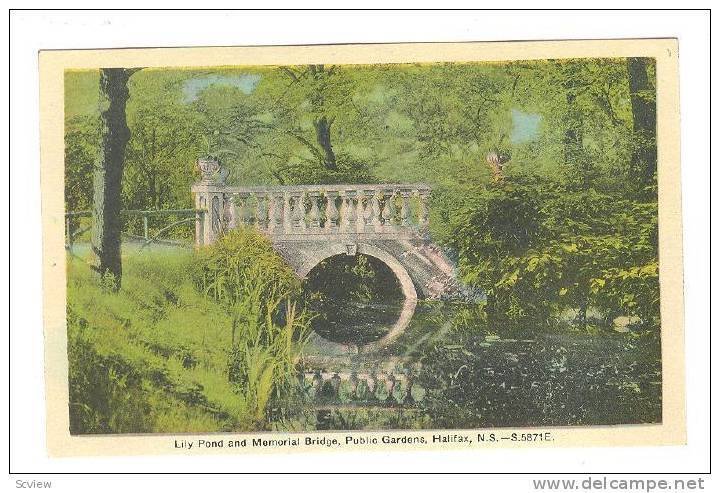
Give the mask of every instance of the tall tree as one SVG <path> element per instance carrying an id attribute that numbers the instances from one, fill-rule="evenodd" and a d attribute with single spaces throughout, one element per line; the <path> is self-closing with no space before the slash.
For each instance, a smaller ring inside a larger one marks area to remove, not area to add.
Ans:
<path id="1" fill-rule="evenodd" d="M 563 143 L 564 145 L 564 159 L 565 163 L 572 163 L 580 159 L 582 155 L 583 145 L 583 117 L 577 101 L 578 93 L 581 84 L 576 75 L 572 74 L 572 70 L 565 70 L 569 73 L 565 79 L 563 85 L 566 96 L 567 110 L 565 134 Z"/>
<path id="2" fill-rule="evenodd" d="M 313 115 L 313 128 L 315 128 L 315 141 L 322 151 L 321 160 L 324 167 L 330 170 L 337 170 L 337 161 L 330 137 L 330 131 L 335 120 L 335 116 L 326 114 L 331 110 L 331 95 L 328 94 L 329 86 L 333 81 L 333 76 L 338 69 L 334 66 L 326 69 L 324 65 L 308 65 L 306 73 L 310 83 L 310 88 L 309 99 Z"/>
<path id="3" fill-rule="evenodd" d="M 107 279 L 113 289 L 119 289 L 122 275 L 121 252 L 121 237 L 122 179 L 125 150 L 130 134 L 126 119 L 126 104 L 129 97 L 127 82 L 133 70 L 118 68 L 101 68 L 99 88 L 100 124 L 101 141 L 100 149 L 93 173 L 93 227 L 92 234 L 93 268 L 102 279 Z"/>
<path id="4" fill-rule="evenodd" d="M 313 120 L 313 124 L 316 134 L 316 140 L 323 152 L 323 163 L 326 168 L 332 170 L 337 170 L 337 162 L 334 150 L 333 149 L 331 139 L 331 127 L 334 121 L 334 117 L 329 118 L 324 115 Z"/>
<path id="5" fill-rule="evenodd" d="M 648 67 L 652 59 L 644 58 L 628 58 L 627 61 L 629 86 L 632 110 L 633 128 L 635 143 L 632 159 L 634 168 L 645 184 L 652 183 L 657 167 L 656 132 L 656 121 L 655 92 L 648 75 Z"/>
<path id="6" fill-rule="evenodd" d="M 202 146 L 202 133 L 205 129 L 201 127 L 198 116 L 183 100 L 182 87 L 187 75 L 170 72 L 160 77 L 150 72 L 136 74 L 132 79 L 133 95 L 126 108 L 127 122 L 131 135 L 125 151 L 123 187 L 123 200 L 125 208 L 142 209 L 182 208 L 191 206 L 190 186 L 193 180 L 194 165 Z"/>
<path id="7" fill-rule="evenodd" d="M 291 134 L 307 147 L 318 161 L 325 169 L 333 171 L 338 170 L 338 163 L 331 136 L 334 123 L 338 114 L 348 110 L 349 103 L 352 99 L 351 92 L 352 88 L 348 83 L 347 74 L 343 73 L 338 66 L 327 66 L 320 64 L 315 64 L 302 67 L 281 67 L 281 72 L 291 79 L 291 83 L 285 94 L 292 91 L 296 98 L 304 99 L 307 103 L 314 131 L 314 142 L 303 137 L 300 132 L 295 131 Z"/>

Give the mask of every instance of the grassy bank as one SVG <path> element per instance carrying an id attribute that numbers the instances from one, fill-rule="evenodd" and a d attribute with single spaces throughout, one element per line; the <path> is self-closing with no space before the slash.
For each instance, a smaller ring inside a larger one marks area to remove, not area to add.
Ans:
<path id="1" fill-rule="evenodd" d="M 304 318 L 293 309 L 290 293 L 284 287 L 290 280 L 279 259 L 273 257 L 262 243 L 249 244 L 256 238 L 236 238 L 236 245 L 224 244 L 226 251 L 214 250 L 200 255 L 181 251 L 136 253 L 125 258 L 122 289 L 115 293 L 98 284 L 86 261 L 76 258 L 68 259 L 68 299 L 67 303 L 71 433 L 195 432 L 256 430 L 266 428 L 276 400 L 290 398 L 292 373 L 286 370 L 300 347 L 297 335 L 303 330 Z M 233 281 L 212 266 L 223 264 L 217 255 L 228 254 L 236 247 L 246 250 L 231 267 L 240 276 Z M 254 298 L 265 294 L 265 303 L 249 306 L 227 298 L 230 288 Z M 268 275 L 261 286 L 251 270 L 263 265 L 277 276 Z"/>

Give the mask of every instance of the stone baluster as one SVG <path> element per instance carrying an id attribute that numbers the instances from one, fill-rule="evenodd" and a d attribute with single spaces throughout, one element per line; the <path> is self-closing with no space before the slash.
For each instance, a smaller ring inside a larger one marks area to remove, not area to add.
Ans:
<path id="1" fill-rule="evenodd" d="M 359 383 L 359 379 L 356 371 L 353 371 L 350 376 L 349 380 L 350 388 L 350 395 L 354 398 L 358 398 L 357 391 Z"/>
<path id="2" fill-rule="evenodd" d="M 244 195 L 244 220 L 246 225 L 251 225 L 257 221 L 256 213 L 255 208 L 253 203 L 252 205 L 253 199 L 252 195 L 248 193 Z"/>
<path id="3" fill-rule="evenodd" d="M 291 194 L 287 191 L 283 191 L 283 228 L 285 233 L 290 233 L 291 231 L 292 223 Z"/>
<path id="4" fill-rule="evenodd" d="M 315 395 L 317 395 L 321 392 L 323 385 L 324 381 L 323 376 L 320 370 L 316 370 L 313 377 L 313 387 L 315 390 Z"/>
<path id="5" fill-rule="evenodd" d="M 428 224 L 428 205 L 427 203 L 429 196 L 428 192 L 424 190 L 417 190 L 418 200 L 418 217 L 417 217 L 419 228 L 425 228 Z"/>
<path id="6" fill-rule="evenodd" d="M 411 194 L 411 192 L 407 190 L 400 190 L 401 201 L 400 220 L 402 226 L 410 226 L 410 206 L 409 201 Z"/>
<path id="7" fill-rule="evenodd" d="M 366 381 L 367 386 L 368 390 L 368 397 L 371 398 L 375 393 L 377 389 L 378 378 L 375 372 L 374 372 L 367 376 Z"/>
<path id="8" fill-rule="evenodd" d="M 346 234 L 395 232 L 412 228 L 414 234 L 427 235 L 430 189 L 425 186 L 398 185 L 396 189 L 380 185 L 357 186 L 345 185 L 325 192 L 321 186 L 259 187 L 229 187 L 225 190 L 206 190 L 197 185 L 194 189 L 196 209 L 207 210 L 207 214 L 199 212 L 196 225 L 196 245 L 211 244 L 226 230 L 253 223 L 259 229 L 274 235 L 310 232 L 317 234 L 321 231 Z"/>
<path id="9" fill-rule="evenodd" d="M 305 224 L 305 209 L 304 198 L 305 196 L 303 192 L 291 192 L 293 200 L 292 219 L 292 227 L 298 229 L 304 229 L 306 225 Z"/>
<path id="10" fill-rule="evenodd" d="M 268 225 L 268 210 L 269 208 L 266 199 L 267 195 L 263 192 L 257 192 L 253 194 L 256 204 L 255 211 L 256 227 L 262 230 L 267 229 Z"/>
<path id="11" fill-rule="evenodd" d="M 372 195 L 370 203 L 371 207 L 371 223 L 376 231 L 382 230 L 382 224 L 381 211 L 380 200 L 383 194 L 379 191 L 375 191 Z"/>
<path id="12" fill-rule="evenodd" d="M 357 201 L 356 210 L 356 228 L 358 232 L 362 232 L 364 230 L 365 220 L 365 195 L 362 189 L 356 192 Z"/>
<path id="13" fill-rule="evenodd" d="M 377 394 L 381 386 L 387 391 L 388 387 L 387 377 L 384 372 L 381 371 L 381 373 L 375 376 L 375 384 L 373 394 L 374 398 L 378 400 L 383 400 L 378 397 Z"/>
<path id="14" fill-rule="evenodd" d="M 330 384 L 332 389 L 332 396 L 336 398 L 339 396 L 339 391 L 341 383 L 341 378 L 340 376 L 336 371 L 333 376 L 332 376 L 330 380 Z"/>
<path id="15" fill-rule="evenodd" d="M 268 194 L 269 204 L 269 222 L 268 229 L 269 231 L 278 233 L 283 231 L 283 193 L 276 192 Z"/>
<path id="16" fill-rule="evenodd" d="M 338 209 L 339 213 L 339 217 L 338 224 L 341 231 L 345 231 L 347 228 L 347 204 L 346 195 L 345 191 L 339 191 L 340 205 Z"/>
<path id="17" fill-rule="evenodd" d="M 397 381 L 396 377 L 391 373 L 387 376 L 386 381 L 386 385 L 388 393 L 388 398 L 387 396 L 388 401 L 392 402 L 395 399 L 393 395 Z"/>
<path id="18" fill-rule="evenodd" d="M 396 226 L 400 224 L 400 211 L 397 204 L 398 200 L 398 190 L 393 190 L 392 209 L 392 224 Z"/>
<path id="19" fill-rule="evenodd" d="M 374 190 L 364 190 L 364 203 L 363 212 L 363 225 L 365 228 L 372 225 L 373 215 L 373 210 L 372 203 L 374 192 Z"/>
<path id="20" fill-rule="evenodd" d="M 340 215 L 338 210 L 336 206 L 336 200 L 339 195 L 338 191 L 326 191 L 325 194 L 327 200 L 326 209 L 326 216 L 325 229 L 332 230 L 337 228 Z"/>
<path id="21" fill-rule="evenodd" d="M 308 215 L 309 223 L 310 228 L 314 229 L 318 229 L 320 226 L 320 211 L 318 206 L 318 202 L 320 195 L 320 191 L 312 191 L 308 193 L 309 199 L 311 203 L 311 207 Z"/>
<path id="22" fill-rule="evenodd" d="M 382 215 L 384 229 L 389 230 L 394 229 L 395 217 L 396 213 L 395 198 L 395 193 L 390 190 L 389 195 L 385 195 L 384 206 L 383 204 Z"/>
<path id="23" fill-rule="evenodd" d="M 243 221 L 244 215 L 243 217 L 244 212 L 243 207 L 244 207 L 243 200 L 242 196 L 238 194 L 234 194 L 231 199 L 233 203 L 235 211 L 235 225 L 236 227 L 244 225 Z"/>
<path id="24" fill-rule="evenodd" d="M 249 196 L 244 194 L 236 194 L 235 197 L 237 216 L 237 223 L 241 225 L 246 226 L 250 224 L 252 220 L 253 214 L 249 202 Z"/>
<path id="25" fill-rule="evenodd" d="M 237 228 L 237 209 L 235 199 L 235 195 L 229 199 L 230 200 L 225 201 L 224 221 L 228 230 Z"/>
<path id="26" fill-rule="evenodd" d="M 355 200 L 356 192 L 353 190 L 345 190 L 342 195 L 341 225 L 346 229 L 350 231 L 354 230 L 356 225 L 357 215 L 355 205 Z"/>

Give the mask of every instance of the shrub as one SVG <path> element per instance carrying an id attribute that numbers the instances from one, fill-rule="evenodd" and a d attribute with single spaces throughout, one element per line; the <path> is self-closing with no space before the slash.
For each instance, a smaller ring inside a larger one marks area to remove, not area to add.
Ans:
<path id="1" fill-rule="evenodd" d="M 212 245 L 200 251 L 198 255 L 194 277 L 199 288 L 203 293 L 237 313 L 242 312 L 237 305 L 245 305 L 247 309 L 266 313 L 269 309 L 274 314 L 280 302 L 291 299 L 299 294 L 300 283 L 292 270 L 273 249 L 270 240 L 251 228 L 238 228 L 227 233 Z"/>
<path id="2" fill-rule="evenodd" d="M 273 249 L 269 241 L 255 230 L 240 228 L 229 232 L 214 244 L 201 252 L 196 273 L 197 283 L 205 294 L 224 306 L 232 320 L 231 335 L 231 347 L 228 353 L 227 374 L 236 391 L 242 398 L 249 413 L 250 427 L 262 427 L 265 422 L 267 407 L 272 397 L 281 398 L 294 391 L 298 383 L 295 363 L 309 331 L 308 315 L 303 311 L 298 311 L 295 299 L 300 293 L 300 283 L 294 273 Z"/>
<path id="3" fill-rule="evenodd" d="M 638 316 L 649 329 L 659 326 L 659 297 L 657 261 L 657 204 L 628 199 L 616 194 L 588 189 L 576 190 L 552 181 L 516 176 L 476 190 L 473 196 L 460 198 L 439 238 L 458 253 L 460 273 L 466 282 L 483 290 L 487 296 L 486 313 L 491 324 L 519 324 L 552 325 L 554 317 L 569 310 L 576 311 L 578 325 L 584 329 L 588 326 L 588 311 L 592 308 L 600 309 L 610 318 L 619 315 Z"/>
<path id="4" fill-rule="evenodd" d="M 285 401 L 294 390 L 295 362 L 304 338 L 307 316 L 296 309 L 293 296 L 298 292 L 299 284 L 292 272 L 272 250 L 266 240 L 251 230 L 226 235 L 217 245 L 199 253 L 179 250 L 168 252 L 147 251 L 124 257 L 124 286 L 117 292 L 106 291 L 97 282 L 87 264 L 76 258 L 68 261 L 68 342 L 71 432 L 78 433 L 199 432 L 256 430 L 268 427 L 269 409 L 283 408 L 284 415 L 292 410 L 272 405 L 274 399 Z"/>

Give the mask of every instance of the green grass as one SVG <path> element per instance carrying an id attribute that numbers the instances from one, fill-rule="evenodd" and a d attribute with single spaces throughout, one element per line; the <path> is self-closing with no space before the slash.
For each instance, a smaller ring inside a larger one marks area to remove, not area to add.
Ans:
<path id="1" fill-rule="evenodd" d="M 97 115 L 99 112 L 98 108 L 99 86 L 99 70 L 69 70 L 65 72 L 64 80 L 65 88 L 65 119 L 69 120 L 76 116 Z"/>
<path id="2" fill-rule="evenodd" d="M 208 256 L 178 250 L 137 252 L 123 258 L 123 286 L 117 293 L 105 289 L 97 281 L 87 262 L 77 257 L 68 259 L 68 348 L 70 368 L 70 397 L 71 433 L 128 433 L 242 431 L 268 428 L 267 409 L 272 400 L 292 391 L 292 372 L 286 371 L 300 347 L 296 334 L 302 331 L 303 315 L 279 307 L 291 306 L 286 293 L 272 301 L 272 307 L 281 313 L 282 323 L 273 320 L 272 314 L 243 312 L 241 305 L 230 306 L 204 293 L 197 276 Z M 250 292 L 258 283 L 250 277 L 243 286 Z M 232 380 L 232 371 L 239 372 L 244 378 Z M 250 332 L 257 337 L 248 341 Z"/>

